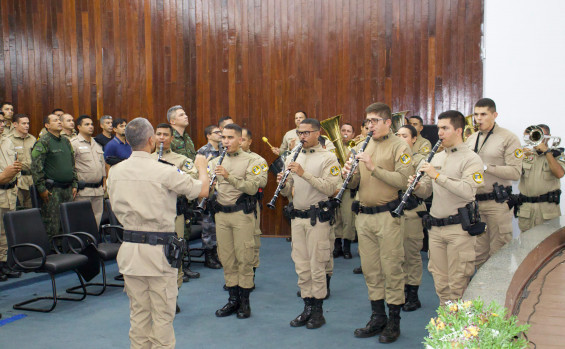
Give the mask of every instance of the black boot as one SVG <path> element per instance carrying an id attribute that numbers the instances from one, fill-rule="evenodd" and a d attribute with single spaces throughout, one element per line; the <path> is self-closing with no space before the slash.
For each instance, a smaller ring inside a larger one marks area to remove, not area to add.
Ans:
<path id="1" fill-rule="evenodd" d="M 379 300 L 371 301 L 372 314 L 370 320 L 364 328 L 359 328 L 354 331 L 355 337 L 362 338 L 366 338 L 374 336 L 382 332 L 387 324 L 387 316 L 385 310 L 384 304 L 384 300 Z"/>
<path id="2" fill-rule="evenodd" d="M 239 286 L 234 286 L 232 287 L 228 287 L 229 295 L 228 303 L 220 309 L 216 311 L 215 315 L 218 317 L 225 317 L 236 313 L 240 305 L 240 301 Z"/>
<path id="3" fill-rule="evenodd" d="M 301 291 L 300 288 L 297 292 L 297 297 L 299 297 L 300 299 L 301 295 Z"/>
<path id="4" fill-rule="evenodd" d="M 325 298 L 324 298 L 325 300 L 329 298 L 330 296 L 330 285 L 331 275 L 327 274 L 326 275 L 327 290 L 327 294 Z"/>
<path id="5" fill-rule="evenodd" d="M 350 249 L 351 244 L 351 240 L 345 239 L 342 241 L 344 242 L 343 247 L 343 253 L 344 259 L 352 259 L 351 248 Z"/>
<path id="6" fill-rule="evenodd" d="M 300 327 L 306 325 L 312 314 L 312 304 L 313 298 L 305 298 L 303 299 L 304 303 L 304 307 L 303 312 L 290 322 L 290 326 L 293 327 Z"/>
<path id="7" fill-rule="evenodd" d="M 190 280 L 190 279 L 187 275 L 183 273 L 182 279 L 183 283 L 189 282 Z"/>
<path id="8" fill-rule="evenodd" d="M 334 244 L 333 257 L 336 258 L 343 256 L 342 243 L 341 238 L 336 238 Z"/>
<path id="9" fill-rule="evenodd" d="M 217 262 L 222 268 L 222 263 L 220 262 L 217 250 L 217 245 L 213 247 L 214 258 L 215 262 Z"/>
<path id="10" fill-rule="evenodd" d="M 250 317 L 251 313 L 250 302 L 249 297 L 251 289 L 239 287 L 240 301 L 240 305 L 237 311 L 237 318 L 241 319 L 245 319 Z"/>
<path id="11" fill-rule="evenodd" d="M 418 292 L 419 286 L 415 285 L 405 285 L 405 287 L 407 295 L 405 302 L 405 303 L 402 308 L 403 310 L 407 312 L 414 311 L 421 307 L 421 303 L 419 300 L 418 296 Z"/>
<path id="12" fill-rule="evenodd" d="M 306 324 L 307 329 L 314 329 L 319 328 L 326 323 L 325 319 L 323 315 L 323 299 L 318 299 L 312 298 L 312 306 L 311 315 L 309 319 Z"/>
<path id="13" fill-rule="evenodd" d="M 186 276 L 190 278 L 198 278 L 200 277 L 200 273 L 192 271 L 187 267 L 183 270 L 183 271 Z"/>
<path id="14" fill-rule="evenodd" d="M 205 249 L 204 251 L 205 255 L 205 259 L 204 266 L 211 269 L 221 269 L 222 267 L 216 260 L 215 258 L 213 249 Z"/>
<path id="15" fill-rule="evenodd" d="M 0 273 L 4 275 L 8 278 L 17 278 L 21 277 L 21 272 L 15 272 L 11 269 L 8 266 L 6 262 L 1 262 L 0 265 Z"/>
<path id="16" fill-rule="evenodd" d="M 402 306 L 398 305 L 388 304 L 389 312 L 389 316 L 388 321 L 386 326 L 382 332 L 379 338 L 379 343 L 390 343 L 395 342 L 400 335 L 400 312 Z"/>
<path id="17" fill-rule="evenodd" d="M 355 274 L 363 274 L 362 267 L 360 266 L 355 268 L 354 267 L 353 272 Z"/>

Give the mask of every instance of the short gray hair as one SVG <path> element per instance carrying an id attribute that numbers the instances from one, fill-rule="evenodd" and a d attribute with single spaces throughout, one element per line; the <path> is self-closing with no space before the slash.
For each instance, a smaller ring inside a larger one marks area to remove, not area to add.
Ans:
<path id="1" fill-rule="evenodd" d="M 125 132 L 127 142 L 128 142 L 133 150 L 141 150 L 146 144 L 148 139 L 154 134 L 154 130 L 152 125 L 146 118 L 138 117 L 129 122 L 126 127 Z"/>
<path id="2" fill-rule="evenodd" d="M 176 111 L 179 110 L 183 109 L 184 108 L 180 105 L 176 105 L 168 109 L 167 114 L 167 122 L 168 120 L 169 124 L 174 117 L 173 116 Z"/>
<path id="3" fill-rule="evenodd" d="M 108 115 L 105 115 L 101 117 L 99 121 L 101 125 L 105 120 L 108 120 L 106 119 L 112 120 L 112 116 Z"/>

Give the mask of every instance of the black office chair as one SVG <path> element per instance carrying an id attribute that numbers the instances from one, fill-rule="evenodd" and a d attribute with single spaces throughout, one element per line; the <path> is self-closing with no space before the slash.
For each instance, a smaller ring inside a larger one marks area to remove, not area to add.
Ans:
<path id="1" fill-rule="evenodd" d="M 51 276 L 53 297 L 37 297 L 14 305 L 13 309 L 41 312 L 50 312 L 55 308 L 58 300 L 81 301 L 87 296 L 87 290 L 78 269 L 87 264 L 89 258 L 80 254 L 63 254 L 54 247 L 59 243 L 64 246 L 68 246 L 68 240 L 74 241 L 80 248 L 84 248 L 82 241 L 75 236 L 65 235 L 58 235 L 53 237 L 53 246 L 57 252 L 52 251 L 38 208 L 15 211 L 5 213 L 3 218 L 8 244 L 8 266 L 16 271 L 26 272 L 47 273 Z M 83 291 L 80 298 L 57 297 L 55 275 L 71 270 L 75 271 L 78 277 Z M 48 308 L 32 308 L 25 305 L 44 299 L 52 299 L 52 305 Z"/>
<path id="2" fill-rule="evenodd" d="M 95 218 L 90 201 L 75 201 L 73 202 L 65 202 L 60 205 L 61 221 L 61 225 L 64 233 L 74 235 L 80 238 L 85 246 L 92 243 L 95 247 L 100 259 L 100 265 L 102 272 L 102 283 L 87 283 L 85 287 L 98 286 L 102 288 L 97 292 L 88 292 L 87 295 L 99 296 L 106 290 L 107 286 L 118 287 L 123 287 L 123 284 L 113 284 L 107 283 L 105 265 L 104 261 L 115 260 L 120 246 L 120 243 L 105 242 L 99 233 Z M 77 293 L 80 286 L 75 286 L 67 289 L 67 293 Z"/>
<path id="3" fill-rule="evenodd" d="M 104 211 L 108 218 L 109 224 L 104 224 L 100 226 L 101 230 L 105 235 L 105 239 L 109 237 L 109 241 L 113 242 L 122 243 L 123 241 L 123 228 L 121 224 L 118 220 L 114 213 L 113 213 L 111 204 L 109 199 L 104 199 Z"/>
<path id="4" fill-rule="evenodd" d="M 41 208 L 42 203 L 42 199 L 40 197 L 36 187 L 34 186 L 36 185 L 31 185 L 29 189 L 33 209 L 34 208 Z"/>

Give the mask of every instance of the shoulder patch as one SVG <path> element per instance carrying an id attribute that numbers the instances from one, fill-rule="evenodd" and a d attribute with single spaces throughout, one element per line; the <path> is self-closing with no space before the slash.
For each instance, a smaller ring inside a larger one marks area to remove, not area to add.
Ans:
<path id="1" fill-rule="evenodd" d="M 184 165 L 184 166 L 186 169 L 187 170 L 191 170 L 194 166 L 194 164 L 191 159 L 187 159 Z"/>
<path id="2" fill-rule="evenodd" d="M 252 168 L 252 172 L 256 175 L 257 175 L 261 173 L 261 169 L 260 166 L 257 165 Z"/>
<path id="3" fill-rule="evenodd" d="M 41 142 L 37 142 L 34 147 L 33 150 L 34 151 L 41 153 L 42 153 L 46 150 L 45 149 L 42 143 Z"/>
<path id="4" fill-rule="evenodd" d="M 430 148 L 427 146 L 425 146 L 421 148 L 420 151 L 422 153 L 426 154 L 430 152 Z"/>
<path id="5" fill-rule="evenodd" d="M 267 172 L 268 170 L 268 165 L 265 163 L 264 162 L 261 166 L 261 167 L 263 171 L 263 172 Z"/>
<path id="6" fill-rule="evenodd" d="M 515 157 L 518 158 L 522 158 L 524 154 L 522 149 L 521 148 L 517 148 L 514 152 Z"/>
<path id="7" fill-rule="evenodd" d="M 334 148 L 328 150 L 334 154 L 336 154 L 336 149 Z"/>
<path id="8" fill-rule="evenodd" d="M 477 172 L 473 173 L 473 180 L 478 184 L 482 184 L 483 182 L 483 176 L 480 172 Z"/>
<path id="9" fill-rule="evenodd" d="M 400 156 L 400 161 L 404 164 L 409 164 L 411 161 L 411 156 L 409 154 L 405 153 Z"/>
<path id="10" fill-rule="evenodd" d="M 333 166 L 330 170 L 330 174 L 333 176 L 337 176 L 340 172 L 339 168 L 337 167 L 339 166 Z"/>

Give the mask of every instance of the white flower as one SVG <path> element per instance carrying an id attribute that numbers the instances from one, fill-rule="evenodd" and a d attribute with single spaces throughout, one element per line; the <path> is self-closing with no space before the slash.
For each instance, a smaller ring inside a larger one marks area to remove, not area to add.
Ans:
<path id="1" fill-rule="evenodd" d="M 492 332 L 494 337 L 497 337 L 500 333 L 498 330 L 492 329 L 491 330 Z"/>

